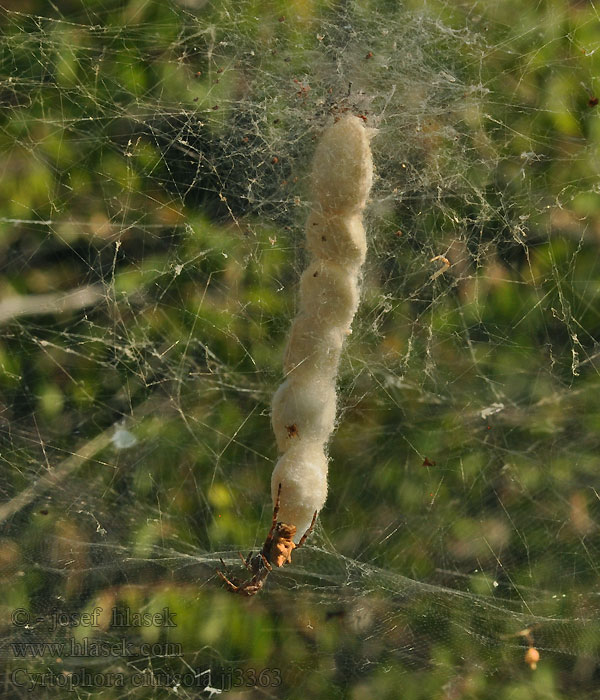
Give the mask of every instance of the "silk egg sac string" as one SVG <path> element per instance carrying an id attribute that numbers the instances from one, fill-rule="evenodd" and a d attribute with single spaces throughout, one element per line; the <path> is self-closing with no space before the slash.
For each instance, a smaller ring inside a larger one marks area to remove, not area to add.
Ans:
<path id="1" fill-rule="evenodd" d="M 316 148 L 310 180 L 313 206 L 306 225 L 307 246 L 312 260 L 301 277 L 299 312 L 293 322 L 284 358 L 285 381 L 279 386 L 272 400 L 272 424 L 280 454 L 270 481 L 274 504 L 280 491 L 279 521 L 296 526 L 295 543 L 309 526 L 315 513 L 322 509 L 326 501 L 328 461 L 326 446 L 336 424 L 336 377 L 344 339 L 350 334 L 352 321 L 358 306 L 360 271 L 365 259 L 367 246 L 363 215 L 373 177 L 373 165 L 369 141 L 376 130 L 367 128 L 358 116 L 345 115 L 325 130 Z"/>

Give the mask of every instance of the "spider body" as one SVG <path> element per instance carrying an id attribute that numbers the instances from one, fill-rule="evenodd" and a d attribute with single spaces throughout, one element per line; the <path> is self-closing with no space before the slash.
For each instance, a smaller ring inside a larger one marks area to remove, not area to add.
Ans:
<path id="1" fill-rule="evenodd" d="M 313 529 L 317 515 L 317 511 L 315 511 L 310 525 L 296 546 L 292 539 L 297 531 L 295 526 L 277 521 L 280 503 L 280 498 L 282 486 L 280 482 L 274 508 L 271 527 L 261 550 L 255 554 L 249 553 L 245 560 L 241 554 L 239 555 L 246 568 L 251 573 L 251 577 L 245 580 L 241 580 L 236 577 L 230 578 L 218 569 L 217 574 L 222 578 L 230 591 L 241 595 L 250 596 L 254 595 L 261 590 L 268 575 L 272 571 L 273 565 L 279 567 L 291 562 L 291 554 L 294 549 L 302 546 Z M 226 566 L 221 558 L 222 567 L 226 570 Z"/>

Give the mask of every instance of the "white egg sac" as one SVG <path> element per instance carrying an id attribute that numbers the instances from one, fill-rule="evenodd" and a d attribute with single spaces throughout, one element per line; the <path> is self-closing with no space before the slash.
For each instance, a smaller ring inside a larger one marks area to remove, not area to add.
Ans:
<path id="1" fill-rule="evenodd" d="M 279 459 L 272 474 L 271 483 L 272 500 L 276 499 L 279 483 L 282 484 L 279 515 L 277 520 L 297 526 L 297 532 L 293 540 L 297 542 L 309 526 L 315 511 L 319 511 L 324 505 L 327 494 L 327 460 L 322 443 L 303 441 L 289 448 Z"/>
<path id="2" fill-rule="evenodd" d="M 335 426 L 336 404 L 336 392 L 334 383 L 330 379 L 322 380 L 315 379 L 310 383 L 292 376 L 280 385 L 273 398 L 272 405 L 272 425 L 280 452 L 284 452 L 292 445 L 302 440 L 317 441 L 322 444 L 327 441 Z"/>
<path id="3" fill-rule="evenodd" d="M 360 267 L 364 262 L 366 256 L 367 242 L 361 213 L 356 213 L 349 215 L 327 215 L 320 211 L 313 211 L 309 216 L 306 227 L 307 248 L 314 258 L 333 262 L 343 267 Z"/>
<path id="4" fill-rule="evenodd" d="M 305 315 L 312 314 L 316 323 L 339 327 L 344 330 L 348 330 L 358 306 L 359 296 L 358 285 L 356 277 L 348 274 L 347 269 L 327 261 L 317 260 L 306 269 L 301 278 L 300 288 L 301 294 L 300 312 Z"/>
<path id="5" fill-rule="evenodd" d="M 337 327 L 325 328 L 319 325 L 312 315 L 299 315 L 292 324 L 283 364 L 286 375 L 294 374 L 308 376 L 307 381 L 311 381 L 311 376 L 323 380 L 335 378 L 345 335 L 344 331 Z"/>
<path id="6" fill-rule="evenodd" d="M 373 167 L 369 143 L 371 133 L 357 117 L 345 116 L 324 132 L 314 155 L 311 185 L 314 197 L 313 209 L 306 226 L 307 247 L 313 259 L 301 277 L 299 313 L 292 324 L 283 363 L 287 377 L 275 393 L 272 403 L 272 426 L 281 455 L 274 469 L 271 482 L 272 496 L 275 501 L 281 483 L 279 521 L 297 526 L 295 539 L 297 543 L 310 524 L 314 513 L 322 508 L 326 500 L 328 463 L 325 447 L 335 427 L 336 397 L 335 382 L 344 339 L 348 336 L 359 301 L 359 275 L 366 253 L 366 238 L 361 216 L 373 178 Z"/>
<path id="7" fill-rule="evenodd" d="M 359 118 L 347 115 L 325 131 L 316 149 L 313 161 L 311 186 L 315 200 L 319 202 L 323 211 L 350 213 L 364 209 L 372 182 L 373 174 L 373 166 L 369 142 L 372 130 L 367 130 Z"/>

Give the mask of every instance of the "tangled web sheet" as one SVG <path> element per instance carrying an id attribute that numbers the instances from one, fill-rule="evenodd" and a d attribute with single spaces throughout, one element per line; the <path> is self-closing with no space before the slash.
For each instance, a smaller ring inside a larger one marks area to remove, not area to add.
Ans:
<path id="1" fill-rule="evenodd" d="M 0 523 L 2 691 L 7 697 L 54 696 L 205 697 L 233 691 L 248 697 L 401 697 L 598 698 L 600 506 L 598 474 L 600 291 L 598 156 L 598 14 L 594 2 L 513 3 L 362 2 L 80 2 L 2 4 L 0 48 Z M 368 243 L 359 307 L 339 366 L 337 428 L 329 443 L 329 495 L 311 537 L 289 566 L 270 575 L 261 593 L 249 600 L 226 592 L 215 571 L 221 563 L 243 572 L 238 554 L 261 548 L 273 514 L 269 480 L 278 455 L 270 422 L 271 399 L 282 378 L 282 358 L 291 322 L 297 312 L 299 278 L 307 263 L 303 229 L 311 207 L 308 178 L 315 146 L 324 128 L 348 113 L 378 131 L 371 141 L 376 175 L 365 215 Z M 540 652 L 535 671 L 524 659 L 529 648 Z"/>

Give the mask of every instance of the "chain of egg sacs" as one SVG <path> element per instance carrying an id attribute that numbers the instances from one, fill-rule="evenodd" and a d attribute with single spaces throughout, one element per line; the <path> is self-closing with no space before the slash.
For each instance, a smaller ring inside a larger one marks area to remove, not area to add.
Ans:
<path id="1" fill-rule="evenodd" d="M 272 425 L 281 455 L 273 471 L 271 483 L 273 502 L 282 483 L 278 521 L 296 526 L 296 543 L 309 526 L 315 511 L 320 511 L 326 501 L 328 460 L 325 448 L 336 424 L 336 376 L 344 339 L 349 335 L 359 300 L 359 275 L 366 253 L 366 238 L 362 218 L 373 176 L 373 165 L 369 143 L 373 130 L 367 129 L 358 117 L 345 116 L 325 130 L 316 148 L 311 177 L 313 208 L 306 225 L 306 240 L 312 261 L 301 277 L 299 312 L 292 325 L 284 359 L 285 380 L 275 393 L 272 403 Z"/>

